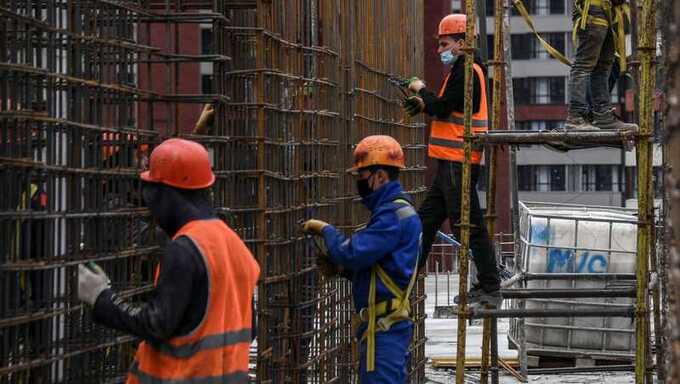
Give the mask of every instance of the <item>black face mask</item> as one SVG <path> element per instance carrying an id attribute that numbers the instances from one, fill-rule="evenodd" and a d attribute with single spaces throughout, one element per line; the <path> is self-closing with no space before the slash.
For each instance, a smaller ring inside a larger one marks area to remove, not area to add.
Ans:
<path id="1" fill-rule="evenodd" d="M 369 181 L 370 177 L 367 179 L 360 179 L 356 181 L 357 190 L 359 194 L 362 198 L 364 198 L 372 193 L 373 191 L 369 185 Z"/>

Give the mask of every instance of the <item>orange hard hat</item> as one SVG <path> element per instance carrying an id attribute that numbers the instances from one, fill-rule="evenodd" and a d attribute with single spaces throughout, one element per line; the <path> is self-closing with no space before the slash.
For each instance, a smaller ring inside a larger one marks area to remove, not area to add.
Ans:
<path id="1" fill-rule="evenodd" d="M 354 160 L 352 168 L 348 171 L 355 171 L 364 168 L 377 165 L 387 166 L 391 166 L 399 168 L 405 168 L 405 159 L 403 151 L 399 143 L 392 137 L 384 135 L 373 135 L 365 138 L 359 142 L 354 151 Z"/>
<path id="2" fill-rule="evenodd" d="M 171 138 L 163 142 L 151 152 L 149 170 L 140 174 L 141 179 L 148 182 L 160 183 L 183 189 L 200 189 L 209 187 L 214 183 L 215 177 L 211 169 L 207 150 L 199 143 L 185 139 Z"/>
<path id="3" fill-rule="evenodd" d="M 466 33 L 466 14 L 449 14 L 442 19 L 439 24 L 438 33 L 439 37 L 456 34 L 462 34 Z"/>

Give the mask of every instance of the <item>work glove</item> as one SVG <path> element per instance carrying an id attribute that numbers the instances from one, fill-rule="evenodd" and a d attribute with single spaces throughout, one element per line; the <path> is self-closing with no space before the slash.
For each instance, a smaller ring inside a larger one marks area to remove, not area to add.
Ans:
<path id="1" fill-rule="evenodd" d="M 80 264 L 78 267 L 78 298 L 83 302 L 93 306 L 101 292 L 110 287 L 110 281 L 108 277 L 101 267 L 94 263 L 88 263 L 88 265 Z"/>
<path id="2" fill-rule="evenodd" d="M 329 225 L 329 224 L 323 221 L 315 219 L 311 219 L 304 222 L 302 230 L 307 233 L 320 235 L 322 232 L 323 228 L 324 228 Z"/>
<path id="3" fill-rule="evenodd" d="M 424 110 L 425 105 L 423 101 L 420 97 L 416 96 L 411 96 L 403 102 L 403 107 L 406 113 L 411 117 L 415 116 L 420 113 Z"/>
<path id="4" fill-rule="evenodd" d="M 205 104 L 203 108 L 202 112 L 192 132 L 194 134 L 203 134 L 207 133 L 208 128 L 213 125 L 214 117 L 215 110 L 213 104 Z"/>
<path id="5" fill-rule="evenodd" d="M 421 89 L 425 88 L 425 83 L 417 77 L 413 77 L 407 80 L 407 85 L 408 89 L 416 93 L 418 93 Z"/>

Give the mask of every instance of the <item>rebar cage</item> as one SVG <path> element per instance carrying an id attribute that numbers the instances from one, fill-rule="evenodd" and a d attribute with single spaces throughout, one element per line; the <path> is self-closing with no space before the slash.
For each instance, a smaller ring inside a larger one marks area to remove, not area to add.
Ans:
<path id="1" fill-rule="evenodd" d="M 107 271 L 117 292 L 140 299 L 151 289 L 153 270 L 162 239 L 141 199 L 137 173 L 146 166 L 151 149 L 166 137 L 179 136 L 199 141 L 208 148 L 217 178 L 212 197 L 219 214 L 246 242 L 263 268 L 257 292 L 257 353 L 253 359 L 253 379 L 258 382 L 355 382 L 356 350 L 349 327 L 352 309 L 350 284 L 340 279 L 326 280 L 316 272 L 314 244 L 299 232 L 299 222 L 312 217 L 324 219 L 351 233 L 369 217 L 355 194 L 353 178 L 344 172 L 350 163 L 353 145 L 368 134 L 392 134 L 406 151 L 408 165 L 400 179 L 417 203 L 424 197 L 425 133 L 423 121 L 405 119 L 400 107 L 400 93 L 387 82 L 388 77 L 423 73 L 422 0 L 379 1 L 317 0 L 256 1 L 158 0 L 120 1 L 110 0 L 0 0 L 0 343 L 0 383 L 121 382 L 133 357 L 137 339 L 93 324 L 89 310 L 77 301 L 77 264 L 94 260 Z M 424 287 L 421 279 L 412 300 L 416 322 L 410 370 L 411 382 L 424 382 Z M 215 120 L 206 133 L 192 131 L 204 103 L 215 105 Z"/>

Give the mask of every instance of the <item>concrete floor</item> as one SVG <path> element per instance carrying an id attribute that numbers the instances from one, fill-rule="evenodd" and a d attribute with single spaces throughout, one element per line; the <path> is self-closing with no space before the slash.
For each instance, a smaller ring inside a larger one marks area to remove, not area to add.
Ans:
<path id="1" fill-rule="evenodd" d="M 426 346 L 426 356 L 430 358 L 438 356 L 455 356 L 456 352 L 457 319 L 433 319 L 435 302 L 439 305 L 447 305 L 447 300 L 452 301 L 458 290 L 458 277 L 454 274 L 450 275 L 448 285 L 446 276 L 440 274 L 436 286 L 434 276 L 429 276 L 426 281 L 426 290 L 428 297 L 426 303 L 426 311 L 428 315 L 425 330 L 428 340 Z M 575 384 L 579 383 L 590 384 L 617 384 L 634 383 L 634 375 L 630 373 L 594 373 L 592 374 L 557 375 L 549 375 L 531 376 L 529 382 L 534 383 L 549 384 L 566 383 Z M 466 345 L 466 357 L 471 358 L 479 358 L 481 354 L 482 328 L 480 324 L 468 326 Z M 498 324 L 498 339 L 499 357 L 517 358 L 517 351 L 509 349 L 507 339 L 508 319 L 499 319 Z M 425 371 L 429 383 L 455 383 L 455 371 L 451 369 L 433 369 L 429 361 Z M 466 374 L 466 383 L 479 383 L 479 370 L 469 370 Z M 520 383 L 517 379 L 502 371 L 498 381 L 503 384 Z"/>

